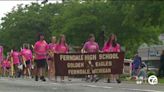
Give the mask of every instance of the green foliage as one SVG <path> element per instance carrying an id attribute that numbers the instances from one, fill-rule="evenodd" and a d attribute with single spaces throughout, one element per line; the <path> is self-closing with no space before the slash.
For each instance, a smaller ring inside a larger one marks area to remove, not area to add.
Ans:
<path id="1" fill-rule="evenodd" d="M 104 41 L 102 32 L 104 31 L 106 40 L 110 34 L 113 33 L 117 34 L 118 41 L 121 45 L 126 48 L 126 57 L 131 58 L 138 48 L 142 43 L 153 44 L 160 44 L 160 41 L 158 39 L 159 34 L 163 32 L 164 24 L 164 1 L 157 1 L 153 0 L 149 1 L 147 0 L 143 1 L 133 0 L 134 1 L 127 0 L 123 1 L 117 0 L 64 0 L 64 3 L 49 4 L 41 5 L 34 3 L 30 5 L 26 5 L 24 8 L 22 5 L 17 6 L 19 9 L 13 9 L 13 11 L 7 14 L 2 20 L 3 21 L 1 25 L 0 34 L 0 43 L 3 43 L 9 50 L 15 47 L 19 48 L 23 43 L 27 42 L 33 44 L 36 40 L 37 36 L 36 36 L 38 32 L 43 32 L 46 36 L 46 40 L 50 41 L 49 40 L 51 35 L 59 36 L 61 34 L 65 34 L 67 37 L 68 43 L 72 45 L 76 45 L 81 46 L 87 39 L 88 33 L 94 33 L 96 37 L 96 40 L 102 48 Z"/>
<path id="2" fill-rule="evenodd" d="M 148 71 L 147 75 L 148 75 L 149 78 L 151 75 L 156 75 L 156 73 L 152 71 Z"/>

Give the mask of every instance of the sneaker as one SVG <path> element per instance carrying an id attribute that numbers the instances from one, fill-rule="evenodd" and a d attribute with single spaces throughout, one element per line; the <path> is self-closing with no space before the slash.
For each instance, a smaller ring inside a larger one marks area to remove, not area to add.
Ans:
<path id="1" fill-rule="evenodd" d="M 97 82 L 101 79 L 99 78 L 97 78 L 96 77 L 95 82 Z"/>
<path id="2" fill-rule="evenodd" d="M 90 81 L 90 82 L 94 82 L 95 79 L 93 77 Z"/>
<path id="3" fill-rule="evenodd" d="M 35 81 L 38 81 L 38 76 L 35 76 Z"/>
<path id="4" fill-rule="evenodd" d="M 107 79 L 107 83 L 111 83 L 110 79 Z"/>
<path id="5" fill-rule="evenodd" d="M 39 78 L 41 79 L 40 80 L 44 81 L 45 83 L 46 80 L 44 76 L 43 76 Z"/>
<path id="6" fill-rule="evenodd" d="M 117 79 L 117 81 L 116 79 L 117 83 L 121 83 L 121 80 Z"/>

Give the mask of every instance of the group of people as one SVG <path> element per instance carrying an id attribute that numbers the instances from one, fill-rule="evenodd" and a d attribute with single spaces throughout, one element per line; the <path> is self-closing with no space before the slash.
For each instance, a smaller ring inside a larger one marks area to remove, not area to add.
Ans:
<path id="1" fill-rule="evenodd" d="M 143 80 L 147 80 L 147 77 L 149 77 L 147 73 L 148 68 L 146 64 L 145 63 L 144 61 L 143 63 L 141 57 L 137 54 L 136 54 L 133 59 L 132 66 L 132 78 L 133 78 L 137 79 L 134 77 L 139 77 L 137 78 L 142 77 Z M 164 50 L 163 50 L 160 57 L 160 60 L 158 73 L 154 73 L 159 77 L 164 77 Z"/>
<path id="2" fill-rule="evenodd" d="M 65 35 L 61 35 L 58 42 L 57 41 L 55 36 L 52 36 L 51 41 L 49 44 L 46 42 L 43 34 L 40 34 L 39 36 L 39 40 L 32 46 L 33 50 L 30 49 L 28 45 L 24 45 L 21 51 L 14 49 L 9 53 L 8 54 L 6 58 L 5 57 L 1 63 L 1 64 L 3 71 L 3 75 L 6 75 L 6 73 L 10 73 L 8 74 L 17 77 L 21 75 L 21 74 L 24 76 L 33 76 L 35 79 L 35 81 L 41 80 L 42 81 L 46 81 L 46 77 L 45 79 L 46 74 L 46 70 L 48 70 L 48 78 L 51 80 L 56 80 L 55 71 L 56 73 L 55 68 L 54 53 L 69 53 L 69 47 L 66 41 L 66 39 Z M 84 53 L 103 52 L 119 52 L 121 51 L 121 47 L 120 46 L 117 42 L 117 39 L 115 34 L 111 34 L 109 37 L 109 38 L 105 43 L 102 49 L 101 50 L 98 44 L 95 40 L 95 36 L 92 34 L 90 34 L 87 40 L 82 48 L 81 52 Z M 116 73 L 115 75 L 109 75 L 108 82 L 116 82 L 120 83 L 119 77 Z M 61 76 L 61 80 L 64 80 L 64 78 L 65 77 Z M 22 66 L 22 70 L 21 68 Z"/>

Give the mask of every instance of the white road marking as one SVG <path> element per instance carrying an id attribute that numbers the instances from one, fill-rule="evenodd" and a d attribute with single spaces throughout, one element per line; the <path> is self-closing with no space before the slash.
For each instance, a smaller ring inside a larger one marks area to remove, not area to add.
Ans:
<path id="1" fill-rule="evenodd" d="M 110 89 L 114 87 L 105 86 L 102 86 L 90 85 L 84 85 L 82 86 L 87 87 L 97 88 L 101 88 Z"/>

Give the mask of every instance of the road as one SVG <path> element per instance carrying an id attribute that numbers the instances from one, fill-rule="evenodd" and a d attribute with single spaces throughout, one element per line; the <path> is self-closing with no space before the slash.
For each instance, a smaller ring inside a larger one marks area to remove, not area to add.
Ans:
<path id="1" fill-rule="evenodd" d="M 64 83 L 56 82 L 58 83 L 48 81 L 46 82 L 40 82 L 42 81 L 36 82 L 31 79 L 18 79 L 4 78 L 0 78 L 0 92 L 164 92 L 164 85 L 156 85 L 154 86 L 147 84 L 138 85 L 133 83 L 126 83 L 124 82 L 120 84 L 114 83 L 105 83 L 101 82 L 95 83 L 89 83 L 83 82 L 80 80 L 73 80 L 70 82 L 62 82 Z"/>

